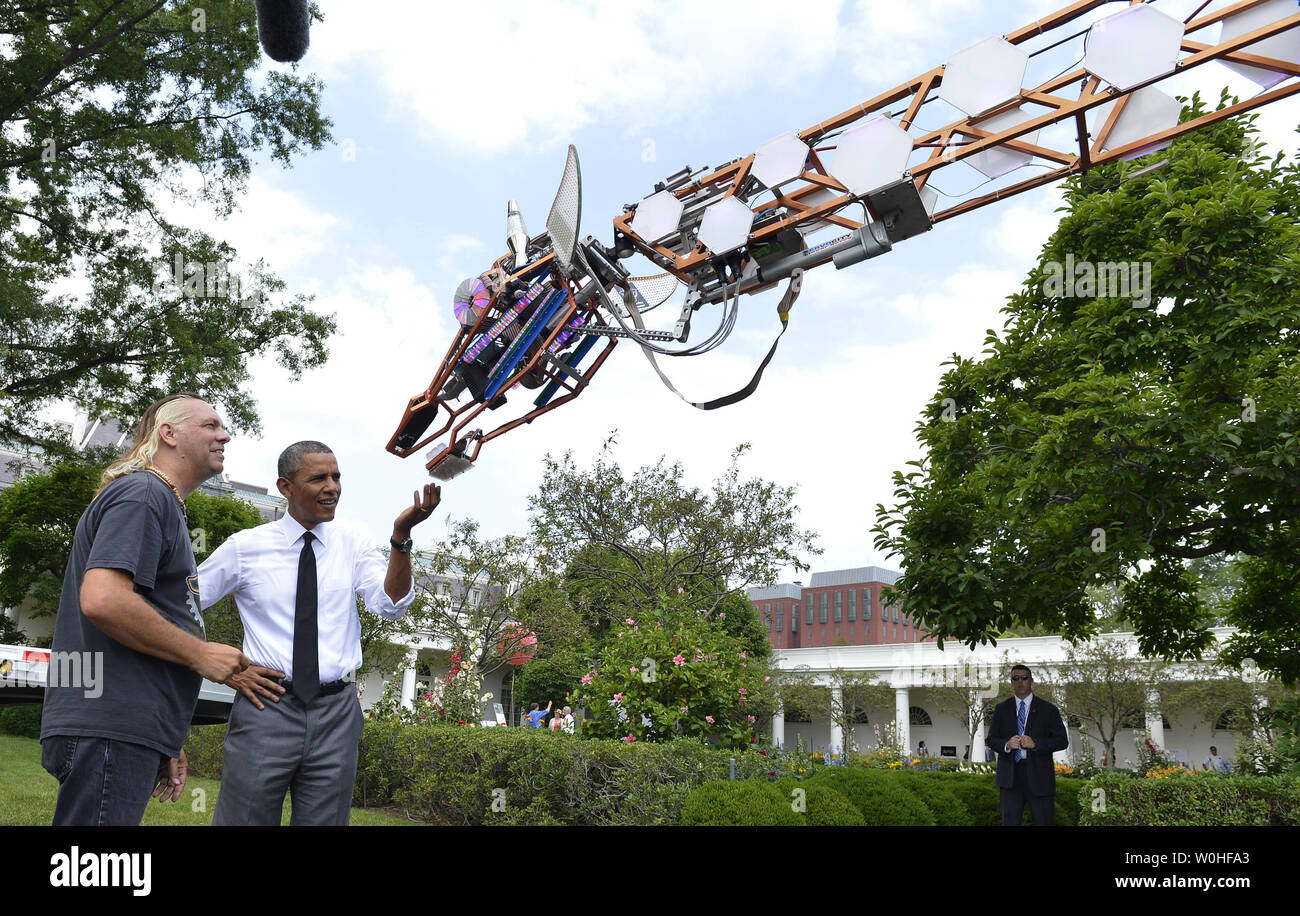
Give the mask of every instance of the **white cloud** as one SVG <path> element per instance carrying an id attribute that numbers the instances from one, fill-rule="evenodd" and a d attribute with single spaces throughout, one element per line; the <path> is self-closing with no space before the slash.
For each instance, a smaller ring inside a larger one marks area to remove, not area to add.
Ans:
<path id="1" fill-rule="evenodd" d="M 638 1 L 615 3 L 548 2 L 523 4 L 502 0 L 450 5 L 406 0 L 385 4 L 324 3 L 325 23 L 314 27 L 308 64 L 327 78 L 360 68 L 373 69 L 397 116 L 411 116 L 439 142 L 453 142 L 462 149 L 494 153 L 516 145 L 546 146 L 566 141 L 580 128 L 606 119 L 635 120 L 663 105 L 670 111 L 703 106 L 715 97 L 774 82 L 789 82 L 824 66 L 836 47 L 839 0 L 807 0 L 796 13 L 778 0 L 701 4 L 684 0 Z M 747 96 L 745 107 L 758 101 Z"/>

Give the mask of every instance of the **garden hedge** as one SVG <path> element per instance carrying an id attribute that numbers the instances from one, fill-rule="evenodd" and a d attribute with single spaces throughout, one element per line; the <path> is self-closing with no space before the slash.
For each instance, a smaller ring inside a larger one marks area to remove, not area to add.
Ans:
<path id="1" fill-rule="evenodd" d="M 28 706 L 6 706 L 0 710 L 0 732 L 6 733 L 18 736 L 36 739 L 40 738 L 40 725 L 42 710 L 42 705 L 30 705 Z"/>
<path id="2" fill-rule="evenodd" d="M 366 722 L 361 741 L 355 799 L 357 805 L 395 804 L 411 818 L 441 824 L 653 825 L 678 823 L 686 797 L 700 784 L 728 778 L 731 759 L 736 759 L 738 779 L 766 781 L 769 761 L 760 754 L 717 750 L 689 738 L 659 744 L 587 739 L 529 729 L 495 728 L 486 729 L 443 725 L 406 726 L 380 721 Z"/>
<path id="3" fill-rule="evenodd" d="M 1210 773 L 1193 774 L 1189 772 L 1154 778 L 1136 778 L 1119 774 L 1104 774 L 1091 780 L 1080 795 L 1079 823 L 1084 826 L 1247 826 L 1252 825 L 1300 826 L 1300 779 L 1293 777 L 1228 776 Z"/>

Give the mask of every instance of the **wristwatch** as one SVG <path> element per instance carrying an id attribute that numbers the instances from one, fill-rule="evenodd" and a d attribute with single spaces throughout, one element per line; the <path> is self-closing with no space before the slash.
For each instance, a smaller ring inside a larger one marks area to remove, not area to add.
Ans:
<path id="1" fill-rule="evenodd" d="M 395 539 L 390 537 L 390 543 L 393 549 L 405 554 L 411 551 L 413 544 L 413 540 L 409 537 L 400 542 Z"/>

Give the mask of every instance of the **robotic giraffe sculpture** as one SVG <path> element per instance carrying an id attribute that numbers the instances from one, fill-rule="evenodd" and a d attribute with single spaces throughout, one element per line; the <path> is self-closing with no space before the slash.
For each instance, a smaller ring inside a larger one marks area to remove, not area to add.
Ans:
<path id="1" fill-rule="evenodd" d="M 636 341 L 664 382 L 675 392 L 655 356 L 693 356 L 719 347 L 733 328 L 740 297 L 788 284 L 777 308 L 784 328 L 807 271 L 830 262 L 839 270 L 888 252 L 894 245 L 953 217 L 1101 165 L 1163 149 L 1177 137 L 1300 92 L 1300 5 L 1294 0 L 1207 1 L 1183 22 L 1147 2 L 1134 2 L 1082 29 L 1077 21 L 1107 1 L 1082 0 L 1002 37 L 989 37 L 905 83 L 801 131 L 780 134 L 751 153 L 712 169 L 681 168 L 613 220 L 612 242 L 581 236 L 581 171 L 573 146 L 544 232 L 530 237 L 514 200 L 507 206 L 507 252 L 479 277 L 463 281 L 454 297 L 459 329 L 428 388 L 410 399 L 387 449 L 404 458 L 442 438 L 425 457 L 431 476 L 448 480 L 472 466 L 485 443 L 580 396 L 623 337 Z M 1214 61 L 1230 67 L 1264 87 L 1252 98 L 1179 124 L 1181 105 L 1157 86 L 1174 75 Z M 930 182 L 936 173 L 964 161 L 988 177 L 993 188 L 942 209 Z M 1083 42 L 1082 64 L 1031 89 L 1022 85 L 1029 58 L 1068 42 Z M 914 123 L 922 106 L 938 97 L 966 115 L 939 129 L 920 131 Z M 672 329 L 648 330 L 641 316 L 668 301 L 680 283 L 687 291 Z M 1045 127 L 1074 122 L 1077 141 L 1066 150 L 1040 145 L 1038 135 Z M 777 347 L 775 341 L 749 384 L 735 393 L 691 406 L 712 410 L 752 394 Z M 485 411 L 499 411 L 520 388 L 538 392 L 486 432 Z M 707 337 L 687 346 L 697 311 L 717 309 L 717 326 Z M 662 272 L 634 278 L 621 262 L 640 253 Z M 1014 173 L 1032 162 L 1048 169 L 1016 182 Z"/>

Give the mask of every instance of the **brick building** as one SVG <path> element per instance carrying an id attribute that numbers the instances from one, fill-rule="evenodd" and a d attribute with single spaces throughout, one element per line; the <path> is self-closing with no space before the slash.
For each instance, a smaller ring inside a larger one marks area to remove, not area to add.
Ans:
<path id="1" fill-rule="evenodd" d="M 898 572 L 872 566 L 814 573 L 807 587 L 801 582 L 749 589 L 747 593 L 767 631 L 770 644 L 777 649 L 872 645 L 921 642 L 929 638 L 926 631 L 912 621 L 892 594 L 894 584 L 901 576 Z"/>

